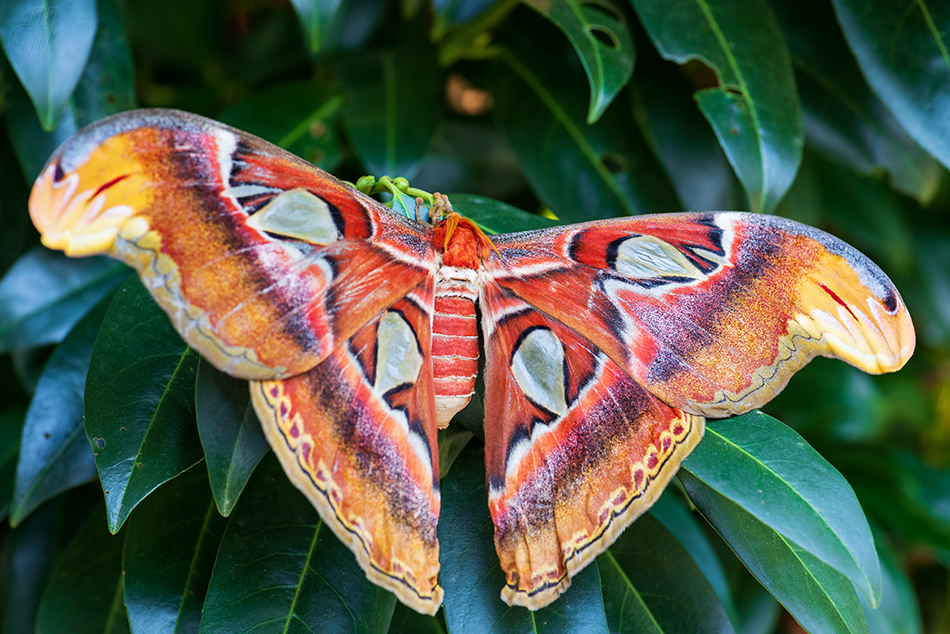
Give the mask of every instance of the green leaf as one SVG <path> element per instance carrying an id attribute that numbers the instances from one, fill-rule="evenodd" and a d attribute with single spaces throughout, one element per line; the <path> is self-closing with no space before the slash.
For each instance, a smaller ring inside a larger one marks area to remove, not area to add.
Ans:
<path id="1" fill-rule="evenodd" d="M 464 216 L 474 221 L 488 234 L 496 234 L 547 228 L 557 226 L 560 222 L 536 214 L 532 214 L 502 202 L 486 197 L 467 194 L 451 194 L 450 198 L 454 208 Z"/>
<path id="2" fill-rule="evenodd" d="M 315 631 L 338 632 L 386 632 L 394 609 L 395 596 L 369 582 L 350 551 L 320 519 L 311 505 L 288 481 L 272 453 L 257 468 L 228 525 L 220 545 L 203 610 L 201 632 L 206 633 L 255 631 L 260 632 Z"/>
<path id="3" fill-rule="evenodd" d="M 596 122 L 631 77 L 636 55 L 633 41 L 623 15 L 610 0 L 526 0 L 527 4 L 547 18 L 567 36 L 583 64 L 591 90 L 590 104 L 587 116 L 587 124 Z"/>
<path id="4" fill-rule="evenodd" d="M 629 113 L 629 103 L 622 94 L 596 125 L 586 125 L 586 104 L 581 87 L 584 81 L 578 69 L 545 63 L 536 51 L 524 50 L 524 45 L 503 53 L 492 83 L 498 125 L 518 159 L 525 176 L 541 200 L 563 221 L 574 222 L 641 213 L 677 210 L 680 205 L 669 182 Z"/>
<path id="5" fill-rule="evenodd" d="M 826 452 L 853 484 L 860 501 L 875 522 L 909 541 L 928 544 L 937 550 L 946 561 L 950 560 L 950 471 L 936 469 L 925 464 L 920 458 L 907 452 L 892 449 L 848 447 L 847 451 L 830 450 Z"/>
<path id="6" fill-rule="evenodd" d="M 24 415 L 21 408 L 12 408 L 4 411 L 0 416 L 0 519 L 6 516 L 11 506 L 11 501 L 14 491 L 14 481 L 18 456 L 21 444 L 21 437 L 24 424 Z"/>
<path id="7" fill-rule="evenodd" d="M 103 117 L 137 107 L 133 62 L 117 0 L 97 0 L 98 26 L 92 50 L 73 97 L 75 115 L 81 125 L 86 125 Z"/>
<path id="8" fill-rule="evenodd" d="M 604 601 L 611 632 L 637 634 L 641 632 L 735 632 L 723 605 L 700 568 L 679 540 L 650 514 L 638 518 L 597 561 L 604 587 Z"/>
<path id="9" fill-rule="evenodd" d="M 873 609 L 863 596 L 859 595 L 861 605 L 868 622 L 870 634 L 920 634 L 923 630 L 920 611 L 916 601 L 913 585 L 907 573 L 902 569 L 901 564 L 896 555 L 886 544 L 887 540 L 878 535 L 877 544 L 883 567 L 883 587 L 881 604 Z"/>
<path id="10" fill-rule="evenodd" d="M 805 2 L 772 2 L 792 54 L 803 111 L 807 145 L 825 156 L 862 174 L 888 173 L 894 188 L 915 198 L 922 203 L 928 203 L 936 193 L 940 175 L 940 165 L 911 139 L 896 120 L 869 88 L 844 40 L 830 4 L 817 0 Z"/>
<path id="11" fill-rule="evenodd" d="M 386 175 L 411 179 L 418 169 L 441 118 L 439 86 L 435 51 L 429 46 L 414 45 L 394 50 L 367 52 L 341 59 L 338 64 L 338 77 L 345 88 L 348 101 L 343 117 L 348 132 L 366 170 L 378 176 Z"/>
<path id="12" fill-rule="evenodd" d="M 12 550 L 11 565 L 9 575 L 12 581 L 7 589 L 6 603 L 7 609 L 0 626 L 0 632 L 25 633 L 34 632 L 37 608 L 40 602 L 42 592 L 58 552 L 57 539 L 63 517 L 62 504 L 54 502 L 42 507 L 11 533 L 9 546 Z"/>
<path id="13" fill-rule="evenodd" d="M 83 400 L 85 383 L 94 344 L 105 310 L 104 306 L 93 311 L 79 322 L 53 353 L 45 365 L 26 417 L 22 439 L 23 448 L 16 469 L 16 481 L 10 519 L 11 525 L 16 526 L 40 504 L 66 490 L 94 479 L 96 472 L 94 457 L 84 432 L 83 417 Z"/>
<path id="14" fill-rule="evenodd" d="M 14 264 L 0 283 L 0 351 L 37 346 L 61 341 L 79 320 L 105 297 L 117 288 L 128 277 L 128 269 L 110 259 L 103 257 L 79 259 L 69 259 L 65 255 L 37 246 L 27 252 Z"/>
<path id="15" fill-rule="evenodd" d="M 683 469 L 724 498 L 788 540 L 795 548 L 806 551 L 845 575 L 875 604 L 879 602 L 881 589 L 880 566 L 866 518 L 848 482 L 795 432 L 776 419 L 757 411 L 709 424 L 703 441 L 683 463 Z"/>
<path id="16" fill-rule="evenodd" d="M 868 628 L 853 585 L 845 576 L 758 519 L 753 514 L 692 475 L 689 471 L 680 470 L 680 477 L 691 499 L 751 572 L 776 598 L 809 634 L 868 633 Z M 735 479 L 749 484 L 756 481 L 744 479 L 738 474 Z"/>
<path id="17" fill-rule="evenodd" d="M 389 629 L 387 634 L 445 634 L 446 630 L 442 620 L 436 616 L 422 615 L 407 607 L 401 603 L 397 602 Z"/>
<path id="18" fill-rule="evenodd" d="M 341 96 L 312 81 L 294 81 L 276 85 L 247 97 L 224 112 L 219 118 L 223 122 L 267 140 L 298 155 L 318 167 L 331 170 L 338 164 L 342 157 L 341 140 L 336 130 L 336 124 L 344 102 Z M 280 104 L 280 108 L 274 108 L 275 104 Z"/>
<path id="19" fill-rule="evenodd" d="M 505 576 L 500 567 L 493 541 L 494 527 L 489 514 L 484 472 L 484 451 L 471 443 L 456 460 L 442 487 L 442 506 L 439 523 L 440 559 L 441 564 L 440 583 L 444 589 L 444 612 L 449 631 L 453 634 L 484 632 L 488 628 L 497 633 L 533 632 L 538 634 L 608 632 L 599 574 L 596 565 L 589 565 L 573 578 L 570 589 L 550 606 L 535 612 L 505 604 L 500 598 L 500 592 L 505 583 Z"/>
<path id="20" fill-rule="evenodd" d="M 250 400 L 248 381 L 232 378 L 216 369 L 209 363 L 202 359 L 199 365 L 196 386 L 196 410 L 198 430 L 204 450 L 211 487 L 218 510 L 224 517 L 230 515 L 254 469 L 269 448 Z"/>
<path id="21" fill-rule="evenodd" d="M 203 469 L 194 468 L 174 479 L 139 506 L 129 519 L 122 559 L 125 578 L 125 600 L 132 629 L 137 632 L 174 633 L 197 632 L 203 603 L 218 547 L 227 522 L 217 513 L 208 488 L 208 481 Z"/>
<path id="22" fill-rule="evenodd" d="M 948 34 L 950 30 L 950 8 L 944 3 L 922 0 L 909 3 L 895 0 L 833 0 L 834 8 L 845 36 L 869 84 L 913 139 L 946 166 L 950 166 L 950 124 L 943 104 L 950 98 L 950 60 Z"/>
<path id="23" fill-rule="evenodd" d="M 733 625 L 739 623 L 733 603 L 731 589 L 721 562 L 708 538 L 693 514 L 688 511 L 673 492 L 668 489 L 650 508 L 650 514 L 664 526 L 682 545 L 705 576 L 708 583 L 714 591 Z"/>
<path id="24" fill-rule="evenodd" d="M 316 54 L 325 50 L 330 39 L 338 26 L 337 22 L 342 19 L 343 14 L 341 10 L 346 4 L 344 0 L 290 0 L 306 36 L 311 54 Z"/>
<path id="25" fill-rule="evenodd" d="M 114 533 L 119 530 L 133 508 L 158 486 L 197 463 L 202 455 L 195 423 L 194 390 L 198 357 L 178 336 L 167 317 L 157 306 L 136 278 L 131 278 L 117 293 L 104 319 L 94 348 L 85 390 L 86 434 L 92 446 L 105 497 L 110 530 Z"/>
<path id="26" fill-rule="evenodd" d="M 55 128 L 70 96 L 78 83 L 91 50 L 97 27 L 96 0 L 76 0 L 68 1 L 48 0 L 38 3 L 33 0 L 7 0 L 0 11 L 0 39 L 9 61 L 33 102 L 44 130 L 51 131 Z"/>
<path id="27" fill-rule="evenodd" d="M 98 634 L 107 630 L 107 624 L 114 618 L 113 607 L 117 593 L 121 598 L 122 588 L 122 537 L 111 535 L 106 527 L 101 506 L 96 506 L 89 514 L 81 527 L 57 561 L 42 597 L 37 615 L 36 634 L 58 634 L 64 632 L 79 634 Z M 123 621 L 126 611 L 122 610 Z"/>
<path id="28" fill-rule="evenodd" d="M 748 196 L 752 211 L 771 212 L 794 180 L 801 158 L 803 139 L 801 111 L 796 94 L 790 59 L 774 16 L 765 0 L 631 0 L 647 31 L 662 56 L 677 63 L 698 60 L 711 67 L 717 75 L 718 86 L 699 90 L 695 96 L 701 110 L 713 128 Z"/>
<path id="29" fill-rule="evenodd" d="M 694 86 L 668 62 L 655 62 L 639 64 L 635 80 L 640 108 L 643 114 L 645 134 L 664 168 L 685 210 L 701 211 L 706 210 L 739 209 L 747 206 L 747 199 L 712 129 L 698 109 L 692 95 Z"/>

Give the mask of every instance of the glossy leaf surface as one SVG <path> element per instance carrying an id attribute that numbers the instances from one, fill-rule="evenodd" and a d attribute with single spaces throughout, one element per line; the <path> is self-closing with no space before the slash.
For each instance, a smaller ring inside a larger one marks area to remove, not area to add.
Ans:
<path id="1" fill-rule="evenodd" d="M 591 95 L 587 118 L 588 123 L 595 122 L 629 80 L 632 73 L 636 55 L 633 41 L 622 14 L 610 0 L 528 0 L 527 4 L 546 17 L 567 36 L 582 63 L 590 85 Z"/>
<path id="2" fill-rule="evenodd" d="M 950 60 L 948 34 L 950 30 L 950 8 L 944 3 L 924 0 L 908 3 L 892 0 L 834 0 L 835 11 L 848 42 L 869 84 L 914 140 L 946 166 L 950 166 L 950 119 L 947 115 L 950 107 Z"/>
<path id="3" fill-rule="evenodd" d="M 288 481 L 272 454 L 261 463 L 228 524 L 219 549 L 203 610 L 201 632 L 212 633 L 238 631 L 272 632 L 309 631 L 386 633 L 394 608 L 396 596 L 368 582 L 351 553 L 333 534 L 302 495 Z"/>
<path id="4" fill-rule="evenodd" d="M 103 321 L 94 349 L 85 390 L 86 434 L 92 447 L 105 496 L 110 531 L 117 532 L 135 506 L 159 485 L 189 468 L 201 459 L 201 449 L 195 423 L 194 390 L 198 357 L 177 335 L 167 317 L 155 304 L 137 279 L 130 279 L 116 294 Z"/>
<path id="5" fill-rule="evenodd" d="M 776 598 L 809 634 L 867 633 L 868 628 L 853 585 L 845 576 L 820 560 L 762 522 L 749 512 L 687 472 L 681 473 L 680 477 L 691 499 L 751 572 Z"/>
<path id="6" fill-rule="evenodd" d="M 604 554 L 596 560 L 604 587 L 604 600 L 610 631 L 631 634 L 648 631 L 661 632 L 718 632 L 727 633 L 735 631 L 725 609 L 708 580 L 679 540 L 649 513 L 637 519 Z"/>
<path id="7" fill-rule="evenodd" d="M 670 2 L 659 0 L 631 0 L 654 44 L 664 58 L 681 63 L 697 59 L 715 70 L 718 86 L 701 89 L 694 94 L 700 108 L 711 125 L 746 192 L 753 211 L 771 212 L 793 181 L 800 162 L 803 140 L 801 112 L 796 93 L 790 59 L 774 16 L 765 0 L 677 0 Z"/>
<path id="8" fill-rule="evenodd" d="M 132 629 L 137 633 L 171 634 L 198 632 L 201 612 L 216 553 L 227 521 L 217 513 L 203 469 L 197 466 L 168 483 L 138 507 L 129 520 L 122 557 L 124 574 L 125 600 Z"/>
<path id="9" fill-rule="evenodd" d="M 586 125 L 586 103 L 583 92 L 584 80 L 579 70 L 573 70 L 567 65 L 556 70 L 543 64 L 535 51 L 519 46 L 508 51 L 496 71 L 492 89 L 496 95 L 495 114 L 502 132 L 518 158 L 527 179 L 542 201 L 564 222 L 577 222 L 615 216 L 675 210 L 680 205 L 658 162 L 646 144 L 635 123 L 624 111 L 628 106 L 622 98 L 593 126 Z"/>
<path id="10" fill-rule="evenodd" d="M 72 259 L 37 246 L 23 255 L 0 282 L 0 350 L 37 346 L 60 341 L 89 310 L 121 284 L 129 274 L 126 268 L 107 258 Z"/>
<path id="11" fill-rule="evenodd" d="M 94 479 L 97 473 L 93 454 L 85 435 L 83 416 L 84 387 L 95 340 L 105 311 L 103 307 L 92 312 L 79 322 L 56 349 L 45 366 L 24 423 L 22 443 L 28 450 L 20 453 L 10 520 L 15 527 L 40 504 L 67 489 Z"/>
<path id="12" fill-rule="evenodd" d="M 785 537 L 795 548 L 806 551 L 845 574 L 875 604 L 879 601 L 881 589 L 880 566 L 866 518 L 851 488 L 845 479 L 795 432 L 777 420 L 760 412 L 753 412 L 745 415 L 709 423 L 703 441 L 683 464 L 684 470 L 764 524 Z"/>
<path id="13" fill-rule="evenodd" d="M 441 568 L 440 583 L 445 590 L 444 607 L 446 622 L 451 634 L 463 634 L 489 631 L 499 633 L 532 632 L 539 634 L 566 633 L 599 633 L 608 631 L 599 571 L 593 563 L 572 579 L 570 590 L 551 605 L 536 612 L 506 605 L 499 596 L 506 579 L 498 562 L 493 540 L 494 528 L 488 511 L 484 472 L 484 455 L 482 449 L 469 446 L 457 459 L 443 484 L 442 492 L 443 500 L 439 523 L 440 557 Z"/>
<path id="14" fill-rule="evenodd" d="M 250 401 L 248 381 L 228 377 L 203 360 L 199 364 L 196 386 L 196 412 L 198 429 L 207 464 L 207 470 L 218 511 L 224 516 L 230 515 L 255 467 L 269 449 Z"/>
<path id="15" fill-rule="evenodd" d="M 97 26 L 96 0 L 76 0 L 69 2 L 45 2 L 38 4 L 30 0 L 8 0 L 0 9 L 0 38 L 8 59 L 34 104 L 43 128 L 49 131 L 55 128 L 67 101 L 78 83 L 91 49 Z"/>

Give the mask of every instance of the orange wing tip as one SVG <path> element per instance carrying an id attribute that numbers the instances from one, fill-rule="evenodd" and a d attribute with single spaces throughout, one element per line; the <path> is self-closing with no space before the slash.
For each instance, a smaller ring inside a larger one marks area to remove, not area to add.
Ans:
<path id="1" fill-rule="evenodd" d="M 592 532 L 586 527 L 576 532 L 573 537 L 561 546 L 564 557 L 564 565 L 552 566 L 539 570 L 536 562 L 531 562 L 531 577 L 524 584 L 517 573 L 508 572 L 508 582 L 501 592 L 501 597 L 508 605 L 524 607 L 534 611 L 548 606 L 570 587 L 571 579 L 611 546 L 625 529 L 651 507 L 661 495 L 681 464 L 702 439 L 705 429 L 705 418 L 683 412 L 683 420 L 690 422 L 678 436 L 665 431 L 663 438 L 669 438 L 672 443 L 666 453 L 655 449 L 640 462 L 631 465 L 632 480 L 635 488 L 632 492 L 622 485 L 609 496 L 600 516 L 607 518 L 605 523 Z M 661 438 L 660 445 L 665 444 Z"/>
<path id="2" fill-rule="evenodd" d="M 292 437 L 281 432 L 281 428 L 293 423 L 293 416 L 280 417 L 279 411 L 291 411 L 280 403 L 284 398 L 282 381 L 253 382 L 251 384 L 252 402 L 268 442 L 275 452 L 288 478 L 308 499 L 339 540 L 350 549 L 369 581 L 393 593 L 404 604 L 422 614 L 435 615 L 443 601 L 443 590 L 437 582 L 439 568 L 437 547 L 434 562 L 428 571 L 418 574 L 394 557 L 388 563 L 377 561 L 371 554 L 373 537 L 358 518 L 343 518 L 330 500 L 340 498 L 339 488 L 330 475 L 331 470 L 321 463 L 316 469 L 305 463 L 296 448 L 305 441 L 314 442 L 307 436 L 302 437 L 289 448 L 287 438 Z M 325 491 L 316 486 L 319 481 Z"/>
<path id="3" fill-rule="evenodd" d="M 29 204 L 31 219 L 41 234 L 41 242 L 49 248 L 61 250 L 73 258 L 109 252 L 116 239 L 125 229 L 124 225 L 136 213 L 128 205 L 115 205 L 106 209 L 106 194 L 99 188 L 79 191 L 80 178 L 77 172 L 56 180 L 57 165 L 51 163 L 37 180 L 31 193 Z"/>

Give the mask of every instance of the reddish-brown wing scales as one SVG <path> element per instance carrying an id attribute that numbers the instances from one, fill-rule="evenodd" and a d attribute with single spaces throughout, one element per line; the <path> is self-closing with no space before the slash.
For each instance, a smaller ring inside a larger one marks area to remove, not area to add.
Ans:
<path id="1" fill-rule="evenodd" d="M 302 490 L 372 579 L 419 612 L 435 613 L 441 601 L 436 527 L 440 505 L 436 431 L 469 402 L 477 371 L 479 310 L 486 355 L 486 470 L 496 547 L 507 581 L 502 598 L 537 610 L 568 588 L 572 576 L 611 544 L 621 530 L 651 505 L 703 434 L 705 417 L 725 416 L 763 405 L 785 386 L 791 375 L 816 355 L 837 357 L 871 373 L 901 368 L 914 350 L 914 330 L 900 295 L 880 269 L 852 248 L 827 234 L 785 219 L 741 213 L 674 214 L 611 220 L 487 238 L 471 222 L 451 212 L 431 225 L 406 219 L 289 153 L 232 128 L 186 113 L 155 110 L 119 114 L 84 129 L 56 151 L 34 187 L 29 209 L 46 245 L 76 256 L 104 253 L 132 265 L 188 343 L 225 372 L 250 380 L 255 409 L 289 479 Z"/>

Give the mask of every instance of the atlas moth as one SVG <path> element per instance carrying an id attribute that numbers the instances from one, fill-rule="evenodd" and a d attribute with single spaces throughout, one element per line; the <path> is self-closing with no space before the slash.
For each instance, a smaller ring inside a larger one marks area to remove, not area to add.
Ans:
<path id="1" fill-rule="evenodd" d="M 872 374 L 898 370 L 911 355 L 916 341 L 910 317 L 895 287 L 877 266 L 844 242 L 811 227 L 773 216 L 729 212 L 683 213 L 614 219 L 489 237 L 438 197 L 430 223 L 405 217 L 299 158 L 258 138 L 202 117 L 170 110 L 141 110 L 111 116 L 78 132 L 52 156 L 33 187 L 29 210 L 46 246 L 76 257 L 104 253 L 133 267 L 186 342 L 220 370 L 249 381 L 254 409 L 286 473 L 355 556 L 368 578 L 420 612 L 435 613 L 442 601 L 436 530 L 440 506 L 437 434 L 470 401 L 478 371 L 479 333 L 484 344 L 484 422 L 486 482 L 497 553 L 507 580 L 501 595 L 509 604 L 541 609 L 566 590 L 573 576 L 609 546 L 621 531 L 651 506 L 703 434 L 705 419 L 740 414 L 767 403 L 814 355 L 836 357 Z"/>

